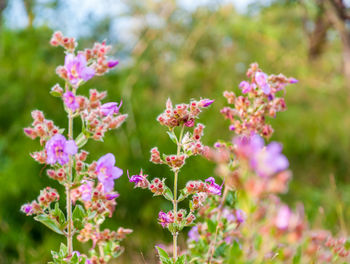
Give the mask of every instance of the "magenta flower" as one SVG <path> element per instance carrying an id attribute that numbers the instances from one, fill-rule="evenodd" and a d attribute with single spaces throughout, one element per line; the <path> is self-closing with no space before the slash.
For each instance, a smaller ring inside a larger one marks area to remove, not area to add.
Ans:
<path id="1" fill-rule="evenodd" d="M 111 60 L 107 62 L 107 66 L 110 68 L 113 68 L 119 64 L 119 61 L 117 60 Z"/>
<path id="2" fill-rule="evenodd" d="M 268 146 L 264 147 L 264 140 L 258 135 L 255 134 L 250 137 L 244 136 L 236 137 L 233 141 L 236 148 L 236 152 L 238 156 L 245 159 L 249 161 L 250 166 L 259 176 L 264 177 L 269 177 L 273 175 L 278 172 L 282 171 L 288 168 L 289 164 L 288 159 L 281 153 L 282 149 L 282 145 L 276 142 L 271 142 Z"/>
<path id="3" fill-rule="evenodd" d="M 34 214 L 33 213 L 33 208 L 31 204 L 25 204 L 21 207 L 21 211 L 28 215 Z"/>
<path id="4" fill-rule="evenodd" d="M 264 140 L 258 135 L 255 134 L 251 136 L 238 136 L 234 138 L 233 143 L 235 144 L 236 150 L 237 155 L 241 157 L 246 159 L 250 159 L 257 151 L 261 150 L 264 146 Z"/>
<path id="5" fill-rule="evenodd" d="M 198 226 L 193 226 L 188 233 L 189 241 L 193 241 L 198 242 L 200 237 L 198 230 Z"/>
<path id="6" fill-rule="evenodd" d="M 104 190 L 106 192 L 110 192 L 113 190 L 114 186 L 114 180 L 119 178 L 123 173 L 123 170 L 119 168 L 114 166 L 115 164 L 115 158 L 113 154 L 109 153 L 100 158 L 97 162 L 96 172 L 98 176 L 98 180 L 103 184 Z"/>
<path id="7" fill-rule="evenodd" d="M 285 230 L 288 228 L 292 213 L 290 209 L 287 205 L 284 205 L 279 208 L 276 219 L 275 220 L 275 224 L 278 229 Z"/>
<path id="8" fill-rule="evenodd" d="M 107 200 L 113 200 L 119 197 L 119 194 L 117 193 L 108 193 L 110 194 L 106 194 L 105 197 Z"/>
<path id="9" fill-rule="evenodd" d="M 65 66 L 70 83 L 74 85 L 78 84 L 81 81 L 87 81 L 92 78 L 95 74 L 95 70 L 92 68 L 87 66 L 87 62 L 85 56 L 82 54 L 78 54 L 75 58 L 74 54 L 67 54 L 65 58 Z"/>
<path id="10" fill-rule="evenodd" d="M 133 176 L 129 177 L 129 181 L 135 183 L 135 185 L 136 185 L 141 182 L 143 181 L 144 177 L 140 175 L 131 175 Z"/>
<path id="11" fill-rule="evenodd" d="M 91 201 L 92 196 L 92 192 L 94 184 L 94 182 L 90 181 L 86 181 L 84 184 L 79 187 L 79 189 L 81 193 L 81 197 L 83 201 Z"/>
<path id="12" fill-rule="evenodd" d="M 239 223 L 243 223 L 245 221 L 246 217 L 246 215 L 244 211 L 240 209 L 237 209 L 235 212 L 236 221 Z"/>
<path id="13" fill-rule="evenodd" d="M 76 99 L 75 95 L 70 91 L 69 91 L 63 94 L 63 96 L 64 102 L 67 108 L 72 109 L 70 110 L 74 111 L 79 108 L 79 104 Z"/>
<path id="14" fill-rule="evenodd" d="M 250 92 L 252 90 L 253 86 L 251 86 L 249 82 L 245 81 L 242 81 L 239 85 L 239 87 L 242 91 L 243 94 Z"/>
<path id="15" fill-rule="evenodd" d="M 61 165 L 65 165 L 69 160 L 69 155 L 73 155 L 76 154 L 78 149 L 76 144 L 74 140 L 68 140 L 68 142 L 64 136 L 60 134 L 56 134 L 47 142 L 45 147 L 47 155 L 47 160 L 45 161 L 49 164 L 54 164 L 57 162 Z"/>
<path id="16" fill-rule="evenodd" d="M 271 90 L 270 85 L 269 85 L 267 80 L 268 78 L 267 74 L 266 74 L 262 72 L 257 72 L 255 75 L 255 80 L 256 82 L 265 94 L 270 94 Z"/>
<path id="17" fill-rule="evenodd" d="M 101 113 L 105 116 L 116 114 L 118 114 L 119 110 L 122 105 L 122 101 L 119 105 L 119 107 L 118 108 L 118 103 L 114 102 L 111 102 L 103 104 L 100 108 Z"/>
<path id="18" fill-rule="evenodd" d="M 212 177 L 210 177 L 204 181 L 208 184 L 206 184 L 206 191 L 211 194 L 217 195 L 221 195 L 221 191 L 222 187 L 215 183 L 215 179 Z"/>
<path id="19" fill-rule="evenodd" d="M 207 99 L 203 99 L 201 100 L 200 101 L 200 106 L 203 107 L 207 107 L 211 105 L 214 101 L 214 100 Z"/>
<path id="20" fill-rule="evenodd" d="M 272 142 L 267 146 L 258 151 L 251 160 L 251 165 L 258 175 L 262 177 L 269 177 L 275 174 L 288 168 L 289 164 L 288 160 L 282 153 L 281 155 L 282 149 L 282 145 L 276 142 Z"/>
<path id="21" fill-rule="evenodd" d="M 299 81 L 297 79 L 293 78 L 289 78 L 288 80 L 290 84 L 298 83 Z"/>
<path id="22" fill-rule="evenodd" d="M 158 217 L 158 221 L 162 226 L 163 228 L 167 226 L 170 222 L 171 224 L 171 220 L 170 218 L 167 214 L 162 211 L 160 211 Z"/>

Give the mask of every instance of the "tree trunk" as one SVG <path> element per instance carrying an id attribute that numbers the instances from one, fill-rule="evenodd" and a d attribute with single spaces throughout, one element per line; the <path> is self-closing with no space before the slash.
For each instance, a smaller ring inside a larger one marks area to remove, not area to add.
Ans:
<path id="1" fill-rule="evenodd" d="M 346 18 L 342 17 L 339 11 L 335 5 L 335 1 L 334 3 L 333 0 L 328 0 L 327 3 L 328 5 L 327 12 L 329 16 L 332 23 L 340 36 L 342 44 L 343 54 L 343 68 L 345 80 L 345 85 L 350 91 L 350 29 L 347 28 L 346 23 Z"/>

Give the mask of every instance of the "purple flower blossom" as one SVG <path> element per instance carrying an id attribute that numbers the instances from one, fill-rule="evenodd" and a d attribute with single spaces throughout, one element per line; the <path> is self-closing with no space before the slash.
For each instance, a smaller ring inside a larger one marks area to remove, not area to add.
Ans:
<path id="1" fill-rule="evenodd" d="M 297 79 L 293 78 L 289 78 L 289 80 L 288 80 L 290 84 L 298 83 L 299 81 Z"/>
<path id="2" fill-rule="evenodd" d="M 128 174 L 129 181 L 135 183 L 135 185 L 136 185 L 141 182 L 143 181 L 143 176 L 139 175 L 132 175 L 130 178 Z"/>
<path id="3" fill-rule="evenodd" d="M 72 109 L 70 110 L 74 111 L 79 108 L 79 105 L 74 94 L 72 93 L 74 92 L 69 91 L 63 94 L 63 96 L 64 102 L 67 108 Z"/>
<path id="4" fill-rule="evenodd" d="M 264 177 L 269 177 L 276 173 L 284 170 L 288 168 L 289 163 L 286 157 L 281 153 L 282 149 L 282 145 L 276 142 L 271 142 L 268 146 L 264 147 L 264 140 L 258 135 L 255 134 L 250 137 L 244 136 L 236 137 L 233 141 L 235 145 L 237 155 L 243 158 L 248 160 L 251 167 L 259 176 Z"/>
<path id="5" fill-rule="evenodd" d="M 114 102 L 111 102 L 103 104 L 100 108 L 101 113 L 105 116 L 116 114 L 118 114 L 119 110 L 122 105 L 122 101 L 119 105 L 119 107 L 118 108 L 118 103 Z"/>
<path id="6" fill-rule="evenodd" d="M 243 223 L 245 221 L 246 217 L 246 215 L 244 211 L 240 209 L 238 209 L 235 211 L 236 221 L 239 223 Z"/>
<path id="7" fill-rule="evenodd" d="M 114 180 L 118 178 L 123 174 L 123 170 L 119 168 L 114 166 L 115 164 L 115 158 L 113 154 L 109 153 L 100 158 L 97 162 L 96 172 L 98 176 L 98 180 L 103 184 L 104 190 L 106 192 L 110 192 L 113 190 L 114 186 Z"/>
<path id="8" fill-rule="evenodd" d="M 287 205 L 284 205 L 279 208 L 276 219 L 275 220 L 275 224 L 278 229 L 285 230 L 288 228 L 292 213 L 290 209 Z"/>
<path id="9" fill-rule="evenodd" d="M 204 99 L 200 101 L 201 108 L 202 107 L 207 107 L 211 105 L 214 101 L 215 100 L 206 99 Z"/>
<path id="10" fill-rule="evenodd" d="M 31 215 L 33 212 L 33 208 L 31 204 L 25 204 L 21 207 L 21 211 L 28 215 Z"/>
<path id="11" fill-rule="evenodd" d="M 200 237 L 198 230 L 198 226 L 193 226 L 188 233 L 189 241 L 193 241 L 198 242 Z"/>
<path id="12" fill-rule="evenodd" d="M 266 74 L 262 72 L 257 72 L 255 75 L 255 80 L 256 82 L 265 94 L 270 94 L 271 90 L 270 85 L 269 85 L 267 80 L 268 78 L 267 74 Z"/>
<path id="13" fill-rule="evenodd" d="M 251 136 L 238 136 L 234 138 L 233 142 L 235 145 L 237 154 L 242 157 L 248 159 L 252 157 L 255 153 L 264 147 L 264 140 L 258 135 L 255 134 Z"/>
<path id="14" fill-rule="evenodd" d="M 117 60 L 111 60 L 107 62 L 107 66 L 110 68 L 113 68 L 119 64 L 119 61 Z"/>
<path id="15" fill-rule="evenodd" d="M 119 194 L 117 193 L 108 193 L 110 194 L 106 194 L 105 196 L 107 200 L 111 200 L 115 199 L 119 197 Z"/>
<path id="16" fill-rule="evenodd" d="M 64 136 L 60 134 L 56 134 L 47 142 L 45 147 L 47 155 L 47 160 L 45 161 L 49 164 L 54 164 L 57 162 L 62 165 L 65 165 L 69 160 L 69 155 L 73 155 L 76 154 L 78 149 L 76 144 L 74 140 L 68 140 L 68 142 Z"/>
<path id="17" fill-rule="evenodd" d="M 170 222 L 171 224 L 171 220 L 170 218 L 167 214 L 162 211 L 160 211 L 158 217 L 158 221 L 162 226 L 163 228 L 167 226 Z"/>
<path id="18" fill-rule="evenodd" d="M 207 183 L 206 188 L 207 192 L 209 192 L 211 194 L 217 195 L 221 195 L 221 191 L 222 187 L 215 183 L 215 179 L 212 177 L 210 177 L 204 181 Z"/>
<path id="19" fill-rule="evenodd" d="M 242 89 L 242 93 L 244 94 L 250 92 L 252 90 L 253 86 L 251 86 L 249 82 L 245 81 L 243 81 L 239 84 L 239 88 Z"/>
<path id="20" fill-rule="evenodd" d="M 282 153 L 281 155 L 282 149 L 282 145 L 276 142 L 272 142 L 267 146 L 259 150 L 254 156 L 251 160 L 251 164 L 252 168 L 256 171 L 259 176 L 264 177 L 269 177 L 273 175 L 278 172 L 282 171 L 288 168 L 289 164 L 288 160 Z"/>
<path id="21" fill-rule="evenodd" d="M 78 54 L 75 58 L 74 54 L 67 54 L 65 58 L 65 65 L 64 65 L 67 71 L 67 74 L 70 82 L 74 85 L 78 84 L 81 80 L 87 81 L 92 78 L 95 74 L 95 70 L 92 68 L 87 66 L 87 62 L 85 56 L 82 54 Z"/>
<path id="22" fill-rule="evenodd" d="M 91 181 L 86 181 L 85 184 L 81 185 L 79 188 L 80 191 L 82 195 L 81 196 L 82 200 L 85 201 L 90 201 L 92 197 L 92 191 L 94 183 Z"/>

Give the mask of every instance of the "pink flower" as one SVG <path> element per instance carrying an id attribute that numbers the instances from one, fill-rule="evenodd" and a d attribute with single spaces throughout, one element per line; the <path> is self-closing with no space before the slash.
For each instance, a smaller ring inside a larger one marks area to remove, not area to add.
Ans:
<path id="1" fill-rule="evenodd" d="M 79 191 L 81 192 L 81 197 L 83 201 L 90 201 L 92 197 L 92 191 L 94 183 L 95 182 L 90 181 L 86 181 L 85 184 L 84 184 L 79 187 Z"/>
<path id="2" fill-rule="evenodd" d="M 64 102 L 67 108 L 72 109 L 70 110 L 74 111 L 79 108 L 79 104 L 76 99 L 75 95 L 70 91 L 69 91 L 63 94 L 63 96 Z"/>
<path id="3" fill-rule="evenodd" d="M 113 68 L 119 64 L 119 61 L 117 60 L 111 60 L 107 62 L 107 66 L 110 68 Z"/>
<path id="4" fill-rule="evenodd" d="M 116 114 L 118 114 L 119 110 L 122 105 L 122 101 L 119 105 L 119 107 L 118 108 L 118 103 L 114 102 L 111 102 L 103 104 L 100 108 L 101 113 L 105 116 Z"/>
<path id="5" fill-rule="evenodd" d="M 21 207 L 21 211 L 25 213 L 27 215 L 32 215 L 33 213 L 33 208 L 31 204 L 25 204 Z"/>
<path id="6" fill-rule="evenodd" d="M 47 157 L 46 162 L 49 164 L 54 164 L 57 162 L 62 165 L 65 165 L 69 160 L 69 155 L 73 155 L 76 154 L 78 149 L 76 144 L 74 140 L 68 140 L 68 142 L 64 136 L 60 134 L 56 134 L 46 143 L 45 150 L 46 148 Z"/>
<path id="7" fill-rule="evenodd" d="M 160 211 L 158 216 L 158 220 L 160 224 L 161 224 L 163 228 L 167 226 L 168 226 L 168 224 L 172 222 L 168 214 L 167 214 L 162 211 Z"/>
<path id="8" fill-rule="evenodd" d="M 268 83 L 267 78 L 268 78 L 267 74 L 266 74 L 262 72 L 257 72 L 255 75 L 255 80 L 258 85 L 262 90 L 265 94 L 270 94 L 271 90 L 270 85 Z"/>
<path id="9" fill-rule="evenodd" d="M 252 87 L 249 82 L 245 81 L 243 81 L 239 84 L 239 88 L 242 89 L 242 93 L 244 94 L 250 92 L 252 89 Z"/>
<path id="10" fill-rule="evenodd" d="M 103 184 L 104 190 L 106 192 L 110 192 L 113 190 L 114 186 L 114 180 L 119 178 L 123 173 L 123 170 L 119 168 L 114 166 L 115 164 L 115 158 L 113 154 L 109 153 L 100 158 L 97 162 L 96 172 L 98 176 L 98 180 Z"/>
<path id="11" fill-rule="evenodd" d="M 222 187 L 215 183 L 215 179 L 212 177 L 210 177 L 204 181 L 208 184 L 206 184 L 206 191 L 211 194 L 217 195 L 221 195 L 221 191 Z"/>
<path id="12" fill-rule="evenodd" d="M 95 70 L 92 68 L 87 66 L 87 62 L 85 56 L 82 54 L 78 54 L 75 58 L 74 54 L 70 53 L 66 55 L 65 60 L 65 67 L 69 81 L 74 85 L 78 84 L 81 81 L 87 81 L 92 78 L 95 74 Z"/>
<path id="13" fill-rule="evenodd" d="M 284 205 L 279 208 L 276 219 L 275 220 L 275 224 L 278 229 L 285 230 L 288 228 L 292 213 L 290 209 L 287 205 Z"/>

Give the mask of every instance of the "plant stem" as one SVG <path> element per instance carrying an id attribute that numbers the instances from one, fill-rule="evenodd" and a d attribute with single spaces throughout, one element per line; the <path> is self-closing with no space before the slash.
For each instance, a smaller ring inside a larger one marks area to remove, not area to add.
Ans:
<path id="1" fill-rule="evenodd" d="M 66 186 L 66 199 L 67 215 L 68 227 L 67 240 L 68 256 L 71 256 L 73 251 L 73 229 L 72 212 L 72 208 L 71 193 L 70 191 L 73 178 L 72 172 L 73 162 L 73 158 L 70 154 L 69 159 L 68 170 L 68 182 Z M 69 140 L 73 140 L 73 120 L 72 113 L 73 112 L 69 111 L 68 136 Z"/>
<path id="2" fill-rule="evenodd" d="M 225 184 L 223 196 L 222 196 L 218 210 L 219 210 L 217 216 L 217 225 L 215 235 L 214 234 L 214 239 L 211 241 L 208 252 L 208 256 L 207 259 L 208 259 L 207 263 L 210 264 L 212 260 L 213 255 L 215 250 L 218 233 L 220 227 L 220 223 L 219 222 L 221 218 L 223 210 L 224 203 L 226 199 L 227 194 L 229 189 L 226 184 Z"/>
<path id="3" fill-rule="evenodd" d="M 173 204 L 173 211 L 175 219 L 176 219 L 177 215 L 177 202 L 178 204 L 177 197 L 177 189 L 178 177 L 179 169 L 176 169 L 174 173 L 174 189 L 173 191 L 174 195 Z M 174 264 L 177 260 L 177 241 L 178 233 L 177 231 L 172 233 L 173 237 L 173 256 Z M 180 155 L 181 149 L 181 143 L 183 135 L 184 129 L 184 125 L 183 125 L 180 133 L 179 138 L 177 142 L 177 156 Z"/>

